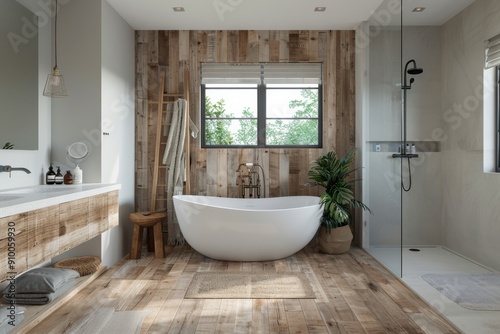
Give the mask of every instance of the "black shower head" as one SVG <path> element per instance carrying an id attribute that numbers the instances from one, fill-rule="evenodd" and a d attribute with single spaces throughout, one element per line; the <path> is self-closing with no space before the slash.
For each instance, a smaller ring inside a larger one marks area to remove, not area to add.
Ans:
<path id="1" fill-rule="evenodd" d="M 417 75 L 422 73 L 424 69 L 417 67 L 415 60 L 413 60 L 413 59 L 408 61 L 405 65 L 404 72 L 404 84 L 401 88 L 405 90 L 410 89 L 412 84 L 415 80 L 414 78 L 411 78 L 409 84 L 407 84 L 407 74 L 412 75 Z M 413 66 L 409 68 L 408 68 L 411 63 Z"/>
<path id="2" fill-rule="evenodd" d="M 405 66 L 405 72 L 411 75 L 417 75 L 422 73 L 423 71 L 423 69 L 416 66 L 416 64 L 415 60 L 411 60 L 407 62 Z M 411 63 L 413 63 L 413 67 L 412 68 L 408 68 L 408 65 Z"/>
<path id="3" fill-rule="evenodd" d="M 413 67 L 415 68 L 411 68 L 407 70 L 407 73 L 411 75 L 417 75 L 422 73 L 423 71 L 423 69 L 421 68 Z"/>

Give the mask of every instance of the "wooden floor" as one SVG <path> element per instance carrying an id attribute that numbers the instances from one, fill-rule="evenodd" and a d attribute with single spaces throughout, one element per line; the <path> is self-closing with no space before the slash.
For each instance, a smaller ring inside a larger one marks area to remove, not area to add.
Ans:
<path id="1" fill-rule="evenodd" d="M 123 259 L 33 329 L 30 333 L 72 333 L 101 308 L 114 307 L 115 312 L 129 310 L 147 310 L 147 315 L 142 324 L 141 333 L 461 333 L 451 325 L 364 251 L 353 247 L 349 253 L 342 255 L 326 255 L 308 248 L 283 260 L 264 262 L 227 262 L 212 260 L 201 255 L 187 246 L 178 246 L 168 249 L 166 259 L 155 259 L 151 253 L 143 253 L 143 258 L 139 260 Z M 193 275 L 198 271 L 275 271 L 279 272 L 300 271 L 306 273 L 316 294 L 316 299 L 183 299 Z"/>

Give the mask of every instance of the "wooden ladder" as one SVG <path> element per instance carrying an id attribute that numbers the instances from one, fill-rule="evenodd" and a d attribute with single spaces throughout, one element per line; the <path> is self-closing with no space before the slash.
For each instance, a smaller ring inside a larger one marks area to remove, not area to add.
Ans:
<path id="1" fill-rule="evenodd" d="M 156 132 L 152 189 L 150 211 L 154 211 L 166 209 L 166 185 L 166 172 L 167 166 L 162 163 L 161 153 L 165 148 L 167 136 L 163 135 L 163 130 L 171 118 L 171 114 L 173 110 L 173 105 L 177 99 L 183 98 L 187 101 L 186 108 L 186 132 L 185 141 L 186 181 L 184 187 L 184 194 L 190 194 L 190 147 L 189 114 L 189 73 L 186 69 L 184 73 L 184 93 L 166 93 L 165 88 L 166 70 L 161 70 L 159 76 L 159 85 L 157 114 L 156 125 Z M 157 206 L 158 202 L 163 202 L 162 207 Z M 159 189 L 164 189 L 160 193 Z"/>

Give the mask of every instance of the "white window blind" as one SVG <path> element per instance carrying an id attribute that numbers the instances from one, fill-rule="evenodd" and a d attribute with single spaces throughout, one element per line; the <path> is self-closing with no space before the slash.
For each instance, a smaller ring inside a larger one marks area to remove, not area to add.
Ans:
<path id="1" fill-rule="evenodd" d="M 485 54 L 485 69 L 486 69 L 500 65 L 500 34 L 493 37 L 486 41 Z"/>
<path id="2" fill-rule="evenodd" d="M 263 73 L 264 75 L 264 84 L 321 84 L 321 76 L 322 72 L 320 63 L 274 63 L 270 64 L 265 64 Z"/>
<path id="3" fill-rule="evenodd" d="M 201 84 L 260 84 L 261 80 L 261 68 L 259 64 L 242 64 L 220 63 L 203 63 L 201 71 Z"/>
<path id="4" fill-rule="evenodd" d="M 322 70 L 321 63 L 278 63 L 256 64 L 209 63 L 203 63 L 201 71 L 201 84 L 259 84 L 262 82 L 265 84 L 321 84 L 322 80 Z"/>

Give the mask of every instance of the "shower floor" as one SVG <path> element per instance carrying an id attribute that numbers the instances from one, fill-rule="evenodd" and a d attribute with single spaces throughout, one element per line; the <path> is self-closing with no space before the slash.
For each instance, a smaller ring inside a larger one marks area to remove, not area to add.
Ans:
<path id="1" fill-rule="evenodd" d="M 421 278 L 422 275 L 430 273 L 487 273 L 492 271 L 489 269 L 465 258 L 443 247 L 438 246 L 412 247 L 420 249 L 419 253 L 408 250 L 411 248 L 403 248 L 403 275 L 402 280 L 432 306 L 451 321 L 462 331 L 467 334 L 496 334 L 500 333 L 500 311 L 475 311 L 466 309 L 453 302 L 441 294 L 429 284 Z M 372 247 L 367 250 L 384 265 L 394 273 L 398 273 L 400 264 L 400 249 L 390 248 Z"/>

